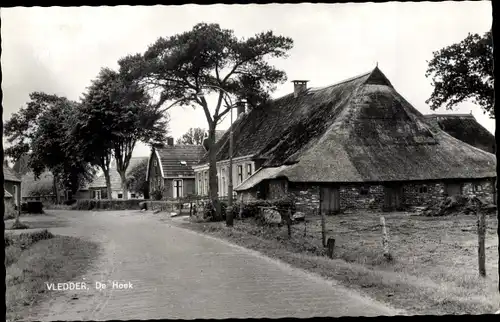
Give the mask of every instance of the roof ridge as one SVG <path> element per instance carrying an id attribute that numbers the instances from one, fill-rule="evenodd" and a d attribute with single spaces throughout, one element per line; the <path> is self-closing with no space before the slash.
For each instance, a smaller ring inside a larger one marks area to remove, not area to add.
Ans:
<path id="1" fill-rule="evenodd" d="M 358 79 L 363 77 L 368 76 L 374 71 L 372 69 L 372 71 L 365 73 L 352 77 L 343 80 L 333 84 L 321 87 L 312 87 L 307 90 L 312 90 L 317 91 L 322 90 L 335 86 L 348 82 Z"/>

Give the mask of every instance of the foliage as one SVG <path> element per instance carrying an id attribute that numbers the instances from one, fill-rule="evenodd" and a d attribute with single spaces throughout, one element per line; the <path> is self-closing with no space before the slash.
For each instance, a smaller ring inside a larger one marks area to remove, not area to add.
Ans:
<path id="1" fill-rule="evenodd" d="M 112 210 L 140 210 L 140 203 L 146 200 L 142 199 L 132 199 L 126 200 L 122 199 L 118 200 L 114 199 L 113 200 L 105 199 L 83 199 L 75 201 L 77 202 L 71 206 L 71 210 L 97 210 L 101 209 Z"/>
<path id="2" fill-rule="evenodd" d="M 206 117 L 208 125 L 208 147 L 214 146 L 215 140 L 215 131 L 217 125 L 233 106 L 233 99 L 238 100 L 246 99 L 251 107 L 255 107 L 269 98 L 269 94 L 276 89 L 276 84 L 286 81 L 285 72 L 277 69 L 269 63 L 267 59 L 286 57 L 293 44 L 293 39 L 274 35 L 272 31 L 263 32 L 246 39 L 237 38 L 232 30 L 222 28 L 217 24 L 198 23 L 192 30 L 165 38 L 161 37 L 142 54 L 127 56 L 118 62 L 130 79 L 136 79 L 147 89 L 159 89 L 161 93 L 157 105 L 161 106 L 167 101 L 175 101 L 164 110 L 174 105 L 188 105 L 201 107 Z M 209 149 L 209 189 L 211 202 L 217 206 L 217 193 L 215 149 Z M 204 95 L 217 94 L 217 103 L 211 109 Z"/>
<path id="3" fill-rule="evenodd" d="M 248 202 L 242 205 L 242 209 L 241 214 L 242 218 L 248 218 L 252 217 L 260 219 L 260 213 L 261 215 L 260 207 L 273 207 L 277 209 L 283 216 L 286 212 L 291 211 L 291 214 L 295 213 L 296 209 L 296 205 L 294 199 L 290 197 L 285 197 L 285 198 L 273 200 L 257 200 Z"/>
<path id="4" fill-rule="evenodd" d="M 3 203 L 5 208 L 4 213 L 4 220 L 12 219 L 16 218 L 17 212 L 17 210 L 16 210 L 13 202 L 11 201 L 7 201 Z"/>
<path id="5" fill-rule="evenodd" d="M 127 183 L 125 174 L 128 167 L 133 150 L 137 141 L 149 144 L 158 144 L 165 140 L 167 121 L 166 116 L 157 106 L 150 104 L 151 99 L 145 90 L 138 86 L 134 80 L 127 77 L 126 71 L 121 70 L 117 72 L 107 68 L 103 68 L 84 96 L 78 119 L 78 124 L 75 132 L 79 133 L 77 142 L 89 157 L 89 161 L 101 167 L 105 173 L 109 173 L 109 166 L 112 154 L 116 161 L 116 167 L 122 178 L 122 186 L 125 198 L 127 194 Z"/>
<path id="6" fill-rule="evenodd" d="M 431 109 L 434 110 L 445 104 L 450 111 L 456 105 L 469 99 L 471 99 L 494 119 L 494 89 L 493 66 L 493 47 L 492 32 L 490 31 L 481 36 L 477 34 L 470 34 L 463 40 L 459 43 L 451 45 L 433 53 L 433 58 L 430 62 L 426 73 L 426 77 L 432 77 L 432 83 L 434 90 L 431 96 L 426 102 L 431 104 Z"/>
<path id="7" fill-rule="evenodd" d="M 202 145 L 203 141 L 207 135 L 207 131 L 201 128 L 190 128 L 186 133 L 182 135 L 182 137 L 178 139 L 176 143 L 178 144 L 191 145 Z"/>
<path id="8" fill-rule="evenodd" d="M 146 180 L 146 176 L 147 168 L 149 160 L 145 159 L 135 166 L 128 172 L 128 176 L 127 180 L 128 186 L 131 192 L 143 194 L 145 200 L 149 198 L 149 186 Z"/>
<path id="9" fill-rule="evenodd" d="M 39 241 L 53 238 L 55 236 L 46 229 L 44 229 L 26 233 L 26 232 L 17 235 L 6 235 L 4 238 L 5 243 L 5 247 L 11 246 L 15 246 L 20 248 L 24 250 L 33 244 Z"/>
<path id="10" fill-rule="evenodd" d="M 50 170 L 57 179 L 56 184 L 61 184 L 67 189 L 74 193 L 85 183 L 92 179 L 94 172 L 91 166 L 86 162 L 82 153 L 71 142 L 71 134 L 74 119 L 75 111 L 78 104 L 65 98 L 40 92 L 34 92 L 30 94 L 30 101 L 5 123 L 5 135 L 12 146 L 6 149 L 6 154 L 13 159 L 18 160 L 28 154 L 28 168 L 33 171 L 36 179 L 46 170 Z"/>
<path id="11" fill-rule="evenodd" d="M 151 198 L 154 200 L 162 200 L 163 196 L 163 194 L 162 190 L 158 189 L 156 190 L 154 190 L 151 194 Z"/>

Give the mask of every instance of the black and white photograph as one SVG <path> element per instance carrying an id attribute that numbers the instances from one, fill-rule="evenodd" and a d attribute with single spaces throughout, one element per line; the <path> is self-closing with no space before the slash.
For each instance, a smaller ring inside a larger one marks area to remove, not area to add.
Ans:
<path id="1" fill-rule="evenodd" d="M 0 6 L 3 187 L 6 321 L 89 321 L 174 319 L 283 318 L 478 315 L 500 315 L 500 263 L 494 92 L 493 1 L 444 1 L 440 2 L 264 3 L 86 6 Z"/>

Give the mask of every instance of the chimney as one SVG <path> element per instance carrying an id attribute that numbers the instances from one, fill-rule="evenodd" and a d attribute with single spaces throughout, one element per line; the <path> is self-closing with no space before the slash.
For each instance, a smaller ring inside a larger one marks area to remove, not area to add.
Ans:
<path id="1" fill-rule="evenodd" d="M 307 90 L 307 80 L 295 80 L 291 82 L 294 84 L 294 97 L 296 98 L 303 92 Z"/>
<path id="2" fill-rule="evenodd" d="M 167 145 L 169 146 L 173 146 L 174 144 L 174 138 L 172 137 L 168 137 L 167 140 Z"/>
<path id="3" fill-rule="evenodd" d="M 246 109 L 246 102 L 242 101 L 241 101 L 237 103 L 237 117 L 238 117 L 243 113 L 245 113 Z"/>

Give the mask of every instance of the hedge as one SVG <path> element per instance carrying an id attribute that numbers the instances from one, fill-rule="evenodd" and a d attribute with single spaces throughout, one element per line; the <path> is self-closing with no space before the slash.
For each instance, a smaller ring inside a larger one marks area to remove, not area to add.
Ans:
<path id="1" fill-rule="evenodd" d="M 140 210 L 140 203 L 146 200 L 142 199 L 133 199 L 125 200 L 121 199 L 117 200 L 101 199 L 84 199 L 80 200 L 77 200 L 75 204 L 72 205 L 71 210 L 97 210 L 101 209 L 112 210 Z"/>

